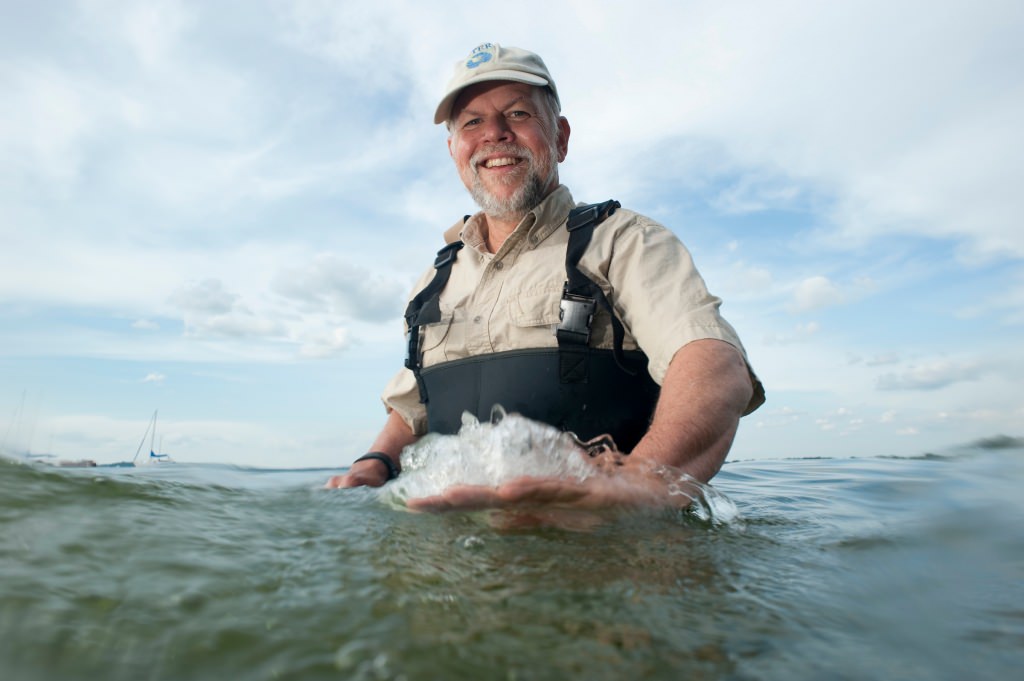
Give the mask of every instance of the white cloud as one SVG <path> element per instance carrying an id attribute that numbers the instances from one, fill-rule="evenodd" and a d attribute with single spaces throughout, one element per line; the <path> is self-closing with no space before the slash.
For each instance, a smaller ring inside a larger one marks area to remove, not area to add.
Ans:
<path id="1" fill-rule="evenodd" d="M 772 294 L 775 287 L 775 282 L 771 270 L 763 266 L 755 265 L 739 260 L 728 267 L 723 276 L 718 277 L 716 289 L 720 291 L 723 296 L 730 300 L 749 299 L 758 299 Z"/>
<path id="2" fill-rule="evenodd" d="M 393 41 L 393 36 L 406 33 L 409 20 L 423 13 L 423 8 L 417 4 L 406 4 L 396 13 L 394 3 L 339 3 L 320 0 L 297 0 L 279 8 L 286 29 L 283 33 L 283 41 L 293 48 L 325 60 L 343 76 L 357 81 L 368 90 L 389 90 L 408 85 L 415 73 L 412 49 L 416 43 Z M 363 30 L 352 30 L 360 26 Z M 374 30 L 364 30 L 372 26 Z"/>
<path id="3" fill-rule="evenodd" d="M 769 407 L 763 407 L 756 412 L 754 417 L 755 421 L 755 427 L 759 428 L 780 428 L 793 426 L 807 416 L 807 413 L 799 411 L 788 406 L 784 406 L 780 408 L 773 408 Z"/>
<path id="4" fill-rule="evenodd" d="M 404 282 L 383 277 L 352 261 L 330 253 L 324 253 L 316 256 L 308 266 L 282 271 L 275 279 L 273 286 L 275 292 L 309 311 L 319 310 L 339 316 L 377 322 L 392 320 L 399 316 L 404 307 L 404 298 L 408 292 Z"/>
<path id="5" fill-rule="evenodd" d="M 963 238 L 976 251 L 1024 256 L 1024 233 L 1016 227 L 1024 202 L 1013 180 L 1023 174 L 1024 150 L 1014 122 L 1024 119 L 1024 95 L 1015 85 L 1023 58 L 1019 35 L 1023 18 L 1011 2 L 947 4 L 940 13 L 926 3 L 793 3 L 696 3 L 662 8 L 660 22 L 673 28 L 674 40 L 645 40 L 645 50 L 629 52 L 630 40 L 602 46 L 602 54 L 569 63 L 566 99 L 585 113 L 588 125 L 616 136 L 598 135 L 586 153 L 591 164 L 608 157 L 608 143 L 616 145 L 613 155 L 639 159 L 636 166 L 680 176 L 727 172 L 737 175 L 735 206 L 785 205 L 804 192 L 833 197 L 833 218 L 847 244 L 898 232 Z M 703 157 L 682 155 L 672 139 L 692 139 L 719 149 L 717 165 L 708 166 Z M 630 75 L 613 99 L 592 85 L 594 72 Z M 600 9 L 626 32 L 633 26 L 626 7 Z M 906 40 L 906 26 L 914 26 L 914 40 Z M 750 193 L 744 187 L 778 188 Z M 662 161 L 650 164 L 652 152 Z"/>
<path id="6" fill-rule="evenodd" d="M 763 342 L 767 345 L 788 345 L 806 342 L 813 336 L 820 331 L 820 323 L 812 321 L 805 324 L 797 324 L 790 333 L 776 333 L 766 334 L 763 338 Z"/>
<path id="7" fill-rule="evenodd" d="M 801 197 L 802 191 L 799 184 L 790 179 L 773 175 L 762 177 L 765 173 L 761 170 L 755 169 L 751 173 L 745 174 L 710 199 L 710 205 L 725 214 L 741 214 L 754 213 L 769 209 L 777 209 L 795 204 Z"/>
<path id="8" fill-rule="evenodd" d="M 823 308 L 842 303 L 845 299 L 838 289 L 826 276 L 815 276 L 806 279 L 799 283 L 794 290 L 792 307 L 797 312 L 805 312 L 819 310 Z"/>
<path id="9" fill-rule="evenodd" d="M 300 350 L 300 356 L 308 358 L 319 359 L 333 356 L 346 349 L 350 346 L 350 342 L 348 330 L 343 328 L 336 328 L 327 332 L 313 335 L 303 344 Z"/>
<path id="10" fill-rule="evenodd" d="M 76 180 L 84 159 L 80 144 L 95 129 L 97 113 L 95 109 L 96 93 L 90 91 L 90 86 L 74 76 L 47 65 L 5 60 L 0 66 L 0 84 L 5 92 L 5 113 L 0 119 L 0 176 L 11 183 L 26 175 L 45 183 L 62 184 Z"/>
<path id="11" fill-rule="evenodd" d="M 225 290 L 223 282 L 217 279 L 210 278 L 197 282 L 193 282 L 188 284 L 172 297 L 171 302 L 182 309 L 190 312 L 205 313 L 213 315 L 231 312 L 235 307 L 239 299 L 238 295 Z"/>
<path id="12" fill-rule="evenodd" d="M 242 300 L 240 296 L 226 290 L 223 283 L 217 279 L 206 279 L 188 285 L 172 297 L 170 302 L 182 310 L 186 336 L 201 337 L 209 335 L 242 338 L 279 338 L 286 335 L 286 326 L 276 319 L 256 314 Z"/>
<path id="13" fill-rule="evenodd" d="M 135 53 L 143 64 L 149 67 L 163 66 L 180 51 L 178 42 L 183 32 L 193 24 L 195 18 L 183 3 L 170 1 L 148 0 L 145 4 L 114 8 L 120 15 L 120 26 L 124 38 L 132 47 Z"/>
<path id="14" fill-rule="evenodd" d="M 956 317 L 964 319 L 973 319 L 982 318 L 993 315 L 999 318 L 1002 325 L 1013 327 L 1024 325 L 1024 270 L 1014 273 L 1012 281 L 1003 289 L 992 291 L 982 299 L 973 302 L 969 305 L 956 310 Z"/>
<path id="15" fill-rule="evenodd" d="M 260 318 L 244 307 L 240 307 L 226 314 L 219 314 L 207 316 L 201 314 L 195 315 L 185 314 L 185 331 L 188 336 L 200 337 L 208 335 L 241 338 L 279 338 L 285 336 L 287 329 L 283 324 L 270 319 Z"/>
<path id="16" fill-rule="evenodd" d="M 880 376 L 877 383 L 878 389 L 887 391 L 904 390 L 921 390 L 928 391 L 941 389 L 956 383 L 978 380 L 986 371 L 986 367 L 981 363 L 973 361 L 959 361 L 944 359 L 939 359 L 926 364 L 912 365 L 900 373 L 888 373 Z"/>
<path id="17" fill-rule="evenodd" d="M 865 361 L 865 365 L 869 367 L 884 366 L 900 363 L 901 359 L 898 353 L 890 352 L 886 353 L 877 354 Z"/>

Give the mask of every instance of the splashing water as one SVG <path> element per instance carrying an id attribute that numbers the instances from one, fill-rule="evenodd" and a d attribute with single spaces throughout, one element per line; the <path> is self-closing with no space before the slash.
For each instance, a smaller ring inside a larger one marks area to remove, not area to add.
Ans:
<path id="1" fill-rule="evenodd" d="M 679 487 L 678 483 L 670 484 L 670 494 L 684 494 L 690 498 L 692 502 L 687 511 L 700 520 L 714 524 L 734 524 L 741 519 L 739 510 L 735 503 L 725 495 L 709 485 L 703 484 L 682 472 L 679 483 L 684 482 L 689 485 L 699 485 L 700 494 L 692 495 L 686 491 L 673 492 L 673 486 Z M 672 469 L 664 467 L 666 473 Z"/>
<path id="2" fill-rule="evenodd" d="M 430 434 L 402 453 L 402 476 L 388 488 L 403 499 L 435 495 L 455 484 L 494 486 L 525 476 L 560 477 L 582 481 L 596 473 L 596 469 L 585 460 L 583 450 L 572 435 L 518 415 L 496 411 L 490 422 L 482 423 L 466 412 L 463 417 L 463 426 L 457 435 Z"/>
<path id="3" fill-rule="evenodd" d="M 588 443 L 581 443 L 574 435 L 514 413 L 507 414 L 500 407 L 496 407 L 489 422 L 481 422 L 469 413 L 463 414 L 463 425 L 457 435 L 430 434 L 402 453 L 402 476 L 379 491 L 383 500 L 397 506 L 404 506 L 407 500 L 439 495 L 454 485 L 472 485 L 496 487 L 522 477 L 550 477 L 582 482 L 595 476 L 616 474 L 603 471 L 588 458 Z M 740 515 L 735 504 L 723 494 L 674 467 L 659 465 L 651 467 L 650 473 L 664 482 L 665 496 L 660 502 L 649 501 L 645 506 L 651 508 L 685 508 L 689 514 L 702 521 L 717 524 L 733 522 Z M 613 443 L 609 448 L 607 441 L 595 448 L 618 456 Z"/>

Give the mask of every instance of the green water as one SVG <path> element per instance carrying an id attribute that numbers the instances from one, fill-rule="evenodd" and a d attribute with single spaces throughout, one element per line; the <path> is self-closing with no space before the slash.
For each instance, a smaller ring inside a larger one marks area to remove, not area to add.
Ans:
<path id="1" fill-rule="evenodd" d="M 757 461 L 727 464 L 713 484 L 739 508 L 739 518 L 717 526 L 676 511 L 608 514 L 588 532 L 552 528 L 504 529 L 487 514 L 412 514 L 383 503 L 372 490 L 323 490 L 326 471 L 270 472 L 184 465 L 132 470 L 67 470 L 0 462 L 0 676 L 6 681 L 46 679 L 774 679 L 1016 679 L 1024 659 L 1024 451 L 967 452 L 950 458 Z"/>

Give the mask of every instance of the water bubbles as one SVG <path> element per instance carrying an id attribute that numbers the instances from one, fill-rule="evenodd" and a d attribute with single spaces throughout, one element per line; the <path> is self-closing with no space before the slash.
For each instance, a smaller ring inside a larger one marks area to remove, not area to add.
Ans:
<path id="1" fill-rule="evenodd" d="M 208 599 L 204 594 L 196 591 L 185 591 L 170 597 L 171 604 L 179 608 L 186 613 L 195 613 L 201 610 L 206 606 Z"/>
<path id="2" fill-rule="evenodd" d="M 488 422 L 481 422 L 469 414 L 464 414 L 462 427 L 457 435 L 430 434 L 402 453 L 402 476 L 380 489 L 381 499 L 397 507 L 406 507 L 409 501 L 440 497 L 453 488 L 464 486 L 496 489 L 524 478 L 538 478 L 537 490 L 553 477 L 565 481 L 567 493 L 558 498 L 555 505 L 573 509 L 577 500 L 583 500 L 580 509 L 634 513 L 670 508 L 687 511 L 686 516 L 716 525 L 733 522 L 740 514 L 731 500 L 677 468 L 638 460 L 635 464 L 617 450 L 612 441 L 599 438 L 587 443 L 580 442 L 572 435 L 545 424 L 496 408 Z M 458 545 L 469 550 L 481 548 L 482 542 L 476 537 L 459 538 Z M 543 494 L 526 498 L 528 504 L 544 506 L 552 500 Z M 506 497 L 494 507 L 508 502 Z"/>
<path id="3" fill-rule="evenodd" d="M 347 643 L 336 652 L 334 658 L 334 666 L 340 672 L 346 674 L 347 678 L 373 680 L 394 678 L 391 662 L 387 653 L 380 650 L 376 644 L 367 640 L 355 640 Z"/>
<path id="4" fill-rule="evenodd" d="M 692 500 L 691 504 L 688 508 L 688 513 L 701 520 L 715 525 L 728 524 L 733 524 L 739 519 L 740 513 L 735 503 L 729 498 L 709 485 L 701 485 L 701 494 Z"/>
<path id="5" fill-rule="evenodd" d="M 455 484 L 488 486 L 493 487 L 523 476 L 546 477 L 559 477 L 583 480 L 596 473 L 594 467 L 585 460 L 582 450 L 573 436 L 546 424 L 528 419 L 519 415 L 495 411 L 490 422 L 482 423 L 468 414 L 463 415 L 463 425 L 458 435 L 429 434 L 402 454 L 402 476 L 385 488 L 395 501 L 436 495 Z"/>
<path id="6" fill-rule="evenodd" d="M 467 536 L 459 537 L 457 543 L 462 549 L 473 551 L 482 549 L 485 545 L 484 541 L 481 537 L 474 535 L 469 535 Z"/>

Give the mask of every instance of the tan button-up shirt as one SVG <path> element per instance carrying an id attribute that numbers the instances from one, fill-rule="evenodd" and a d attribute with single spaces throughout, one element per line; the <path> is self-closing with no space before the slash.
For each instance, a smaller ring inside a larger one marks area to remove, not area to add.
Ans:
<path id="1" fill-rule="evenodd" d="M 495 254 L 489 253 L 481 229 L 482 216 L 478 214 L 448 231 L 446 240 L 462 239 L 466 246 L 458 254 L 448 282 L 440 296 L 441 322 L 422 328 L 420 344 L 424 367 L 467 357 L 527 348 L 558 347 L 554 329 L 559 321 L 560 298 L 566 277 L 565 262 L 568 234 L 565 225 L 569 211 L 576 206 L 568 189 L 561 185 L 523 220 Z M 677 350 L 693 340 L 716 339 L 730 343 L 746 355 L 735 331 L 719 314 L 720 298 L 710 295 L 686 248 L 673 233 L 651 219 L 621 208 L 594 229 L 592 240 L 578 265 L 580 270 L 603 290 L 625 328 L 624 350 L 641 349 L 649 359 L 648 371 L 660 385 Z M 411 371 L 403 367 L 389 383 L 382 397 L 388 408 L 397 410 L 416 435 L 427 432 L 426 412 Z M 612 327 L 607 312 L 599 309 L 594 316 L 590 346 L 608 349 L 613 347 Z M 747 414 L 764 402 L 763 390 L 752 372 L 756 392 L 747 409 Z M 413 295 L 423 289 L 434 275 L 433 267 L 418 280 Z"/>

